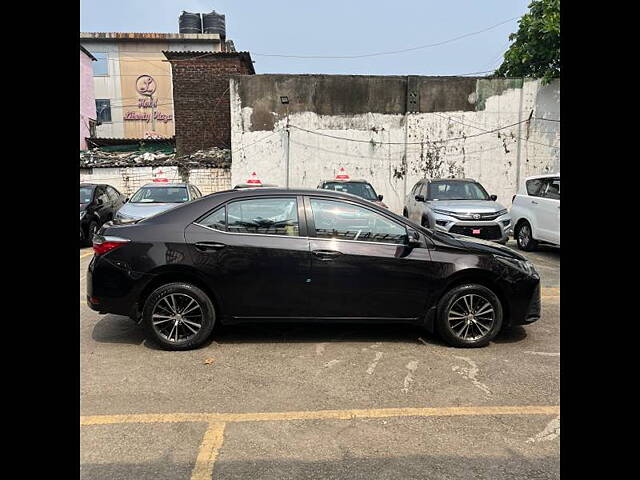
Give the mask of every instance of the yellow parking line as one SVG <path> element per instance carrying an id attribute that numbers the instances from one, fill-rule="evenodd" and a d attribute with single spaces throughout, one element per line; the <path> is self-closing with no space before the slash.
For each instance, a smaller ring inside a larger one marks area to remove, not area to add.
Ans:
<path id="1" fill-rule="evenodd" d="M 556 405 L 542 406 L 496 406 L 444 407 L 363 409 L 279 412 L 245 413 L 185 413 L 151 414 L 110 415 L 80 416 L 80 426 L 137 423 L 170 423 L 193 422 L 238 422 L 331 419 L 407 417 L 412 416 L 422 417 L 443 416 L 519 415 L 559 415 L 560 407 Z"/>
<path id="2" fill-rule="evenodd" d="M 196 462 L 191 476 L 191 480 L 212 480 L 213 468 L 219 452 L 224 440 L 224 435 L 225 423 L 218 422 L 214 422 L 209 424 L 201 442 Z"/>
<path id="3" fill-rule="evenodd" d="M 84 258 L 88 256 L 93 255 L 93 253 L 95 252 L 91 251 L 80 255 L 80 259 Z"/>
<path id="4" fill-rule="evenodd" d="M 544 287 L 542 288 L 541 289 L 541 296 L 544 297 L 560 297 L 560 288 L 558 287 Z"/>

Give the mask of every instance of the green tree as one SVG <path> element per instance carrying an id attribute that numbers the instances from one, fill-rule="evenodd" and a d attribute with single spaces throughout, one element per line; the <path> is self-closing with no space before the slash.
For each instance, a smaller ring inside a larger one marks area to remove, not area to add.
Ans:
<path id="1" fill-rule="evenodd" d="M 523 15 L 519 22 L 518 32 L 510 34 L 509 40 L 513 42 L 505 53 L 502 65 L 496 70 L 495 75 L 502 77 L 527 77 L 542 78 L 545 84 L 560 76 L 560 0 L 533 0 L 529 5 L 529 12 Z"/>

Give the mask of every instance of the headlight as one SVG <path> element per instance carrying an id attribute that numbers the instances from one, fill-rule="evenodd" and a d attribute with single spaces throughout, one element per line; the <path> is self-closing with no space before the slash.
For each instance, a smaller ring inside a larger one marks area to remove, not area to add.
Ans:
<path id="1" fill-rule="evenodd" d="M 455 215 L 454 214 L 454 212 L 444 210 L 434 209 L 433 208 L 433 212 L 439 214 L 451 216 Z"/>
<path id="2" fill-rule="evenodd" d="M 530 276 L 536 276 L 537 274 L 533 263 L 528 260 L 519 260 L 514 258 L 495 255 L 494 254 L 494 258 L 500 262 L 511 267 L 515 268 L 520 271 Z"/>
<path id="3" fill-rule="evenodd" d="M 507 209 L 503 209 L 501 210 L 497 212 L 496 211 L 496 215 L 501 216 L 506 214 L 507 213 Z"/>
<path id="4" fill-rule="evenodd" d="M 82 210 L 84 211 L 80 211 L 80 221 L 86 214 L 86 210 Z"/>

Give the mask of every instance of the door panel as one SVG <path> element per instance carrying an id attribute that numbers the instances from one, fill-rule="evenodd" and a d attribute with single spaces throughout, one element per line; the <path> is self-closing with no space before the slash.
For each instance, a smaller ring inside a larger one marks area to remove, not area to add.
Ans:
<path id="1" fill-rule="evenodd" d="M 545 241 L 555 243 L 559 243 L 560 215 L 560 183 L 559 179 L 547 179 L 542 196 L 539 200 L 538 217 L 539 239 Z"/>
<path id="2" fill-rule="evenodd" d="M 283 218 L 277 218 L 272 205 L 258 204 L 248 204 L 253 200 L 242 200 L 227 206 L 226 216 L 212 219 L 210 228 L 192 223 L 186 230 L 185 235 L 195 267 L 203 272 L 210 287 L 219 297 L 224 314 L 236 317 L 309 317 L 308 293 L 310 264 L 309 238 L 298 236 L 298 217 L 294 206 L 295 225 Z M 235 229 L 236 233 L 219 231 L 212 228 Z M 283 235 L 263 233 L 280 231 Z M 254 216 L 261 224 L 252 223 Z"/>
<path id="3" fill-rule="evenodd" d="M 406 228 L 375 212 L 347 202 L 323 200 L 310 198 L 307 209 L 312 238 L 310 238 L 311 262 L 311 292 L 313 316 L 320 317 L 361 318 L 414 318 L 425 314 L 428 286 L 430 275 L 428 265 L 430 258 L 427 248 L 410 248 L 406 246 Z"/>

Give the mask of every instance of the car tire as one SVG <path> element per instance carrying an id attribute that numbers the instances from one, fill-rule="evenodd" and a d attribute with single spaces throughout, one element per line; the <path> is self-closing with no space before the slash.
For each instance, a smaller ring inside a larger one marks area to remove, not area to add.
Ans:
<path id="1" fill-rule="evenodd" d="M 527 251 L 532 251 L 536 249 L 538 244 L 536 240 L 533 238 L 531 226 L 527 220 L 523 220 L 515 227 L 514 235 L 517 245 L 520 250 Z"/>
<path id="2" fill-rule="evenodd" d="M 99 227 L 98 223 L 96 221 L 92 220 L 87 227 L 85 241 L 86 245 L 90 246 L 92 245 L 93 235 L 98 232 Z"/>
<path id="3" fill-rule="evenodd" d="M 429 219 L 425 217 L 423 217 L 421 221 L 421 225 L 426 228 L 431 228 L 430 226 Z"/>
<path id="4" fill-rule="evenodd" d="M 435 325 L 437 331 L 445 342 L 451 346 L 466 348 L 474 348 L 486 346 L 500 331 L 503 321 L 503 311 L 501 301 L 492 290 L 482 285 L 470 283 L 453 287 L 438 302 Z M 475 311 L 471 317 L 467 316 Z"/>
<path id="5" fill-rule="evenodd" d="M 155 289 L 147 298 L 144 304 L 142 316 L 142 324 L 147 337 L 166 350 L 188 350 L 197 348 L 203 345 L 211 335 L 216 321 L 216 313 L 214 305 L 208 295 L 199 288 L 191 284 L 182 282 L 176 282 L 163 285 Z"/>
<path id="6" fill-rule="evenodd" d="M 403 211 L 403 216 L 406 218 L 408 218 L 408 210 L 405 208 Z"/>

